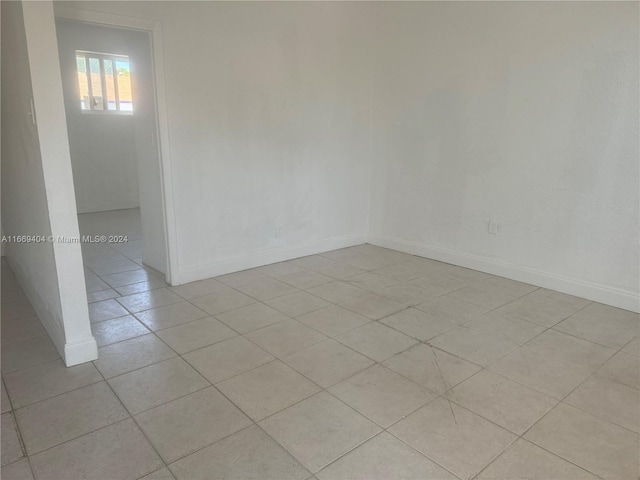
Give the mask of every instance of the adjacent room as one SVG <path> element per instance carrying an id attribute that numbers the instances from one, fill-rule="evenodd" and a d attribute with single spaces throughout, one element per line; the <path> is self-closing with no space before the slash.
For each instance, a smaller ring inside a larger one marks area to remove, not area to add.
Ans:
<path id="1" fill-rule="evenodd" d="M 193 480 L 490 480 L 637 480 L 640 475 L 640 10 L 639 2 L 347 1 L 1 1 L 1 266 L 2 480 Z"/>

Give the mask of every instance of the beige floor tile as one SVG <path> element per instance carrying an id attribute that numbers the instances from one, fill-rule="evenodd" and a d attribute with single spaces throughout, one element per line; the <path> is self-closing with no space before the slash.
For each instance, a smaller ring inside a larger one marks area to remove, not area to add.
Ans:
<path id="1" fill-rule="evenodd" d="M 87 292 L 91 293 L 103 290 L 107 290 L 110 289 L 109 285 L 103 281 L 93 273 L 89 277 L 85 272 L 85 284 Z"/>
<path id="2" fill-rule="evenodd" d="M 217 384 L 218 389 L 249 416 L 256 421 L 260 420 L 289 406 L 319 391 L 319 387 L 280 361 L 275 361 Z"/>
<path id="3" fill-rule="evenodd" d="M 216 277 L 216 281 L 217 280 L 231 287 L 237 287 L 251 283 L 255 283 L 268 278 L 257 270 L 259 269 L 249 269 L 245 270 L 231 273 Z"/>
<path id="4" fill-rule="evenodd" d="M 561 399 L 581 383 L 593 373 L 594 368 L 587 365 L 567 362 L 544 354 L 534 348 L 525 345 L 511 353 L 493 365 L 489 366 L 489 370 L 496 372 L 510 379 L 539 391 L 557 399 Z"/>
<path id="5" fill-rule="evenodd" d="M 566 398 L 564 402 L 594 415 L 605 419 L 615 424 L 640 433 L 640 391 L 617 382 L 593 375 L 583 383 Z"/>
<path id="6" fill-rule="evenodd" d="M 540 296 L 541 298 L 550 299 L 555 305 L 571 306 L 576 311 L 585 307 L 591 303 L 591 301 L 586 299 L 543 288 L 539 288 L 539 289 L 527 295 L 531 297 Z"/>
<path id="7" fill-rule="evenodd" d="M 383 432 L 361 445 L 318 473 L 317 477 L 321 480 L 390 480 L 394 479 L 417 480 L 434 479 L 455 480 L 456 477 L 399 440 L 386 432 Z"/>
<path id="8" fill-rule="evenodd" d="M 297 317 L 301 315 L 321 309 L 330 305 L 327 301 L 313 295 L 300 291 L 265 301 L 266 304 L 278 310 L 288 316 L 293 317 Z"/>
<path id="9" fill-rule="evenodd" d="M 390 432 L 418 450 L 462 479 L 468 479 L 473 477 L 504 449 L 518 437 L 469 411 L 440 397 L 431 402 L 390 428 Z"/>
<path id="10" fill-rule="evenodd" d="M 279 358 L 303 349 L 327 338 L 322 334 L 296 321 L 291 319 L 254 331 L 246 335 L 246 337 L 273 355 Z"/>
<path id="11" fill-rule="evenodd" d="M 557 404 L 557 400 L 491 372 L 484 370 L 461 383 L 450 391 L 447 398 L 509 430 L 519 435 L 523 433 L 552 408 Z"/>
<path id="12" fill-rule="evenodd" d="M 227 312 L 216 315 L 215 317 L 242 335 L 264 327 L 289 319 L 286 315 L 262 303 L 256 303 L 251 305 L 246 306 Z"/>
<path id="13" fill-rule="evenodd" d="M 383 362 L 386 366 L 417 383 L 437 393 L 441 393 L 451 388 L 480 370 L 480 367 L 447 353 L 424 344 L 419 344 L 410 349 Z"/>
<path id="14" fill-rule="evenodd" d="M 163 288 L 168 286 L 164 279 L 160 278 L 149 278 L 149 280 L 142 282 L 135 283 L 128 285 L 113 288 L 122 296 L 127 296 L 140 293 L 146 292 L 157 289 Z"/>
<path id="15" fill-rule="evenodd" d="M 58 351 L 48 336 L 44 336 L 3 346 L 1 352 L 1 367 L 3 373 L 11 372 L 48 362 L 59 358 Z"/>
<path id="16" fill-rule="evenodd" d="M 16 414 L 28 454 L 31 455 L 127 418 L 128 414 L 117 398 L 105 382 L 101 382 L 78 389 L 17 410 Z"/>
<path id="17" fill-rule="evenodd" d="M 370 320 L 362 316 L 336 305 L 332 305 L 297 317 L 296 320 L 325 334 L 332 337 L 361 326 L 369 322 Z"/>
<path id="18" fill-rule="evenodd" d="M 308 289 L 308 292 L 314 295 L 333 303 L 341 303 L 359 296 L 366 294 L 367 292 L 359 288 L 342 281 L 335 281 Z"/>
<path id="19" fill-rule="evenodd" d="M 513 301 L 522 296 L 506 290 L 501 287 L 487 283 L 479 285 L 472 285 L 455 291 L 448 294 L 451 298 L 475 304 L 490 310 L 497 308 L 505 304 Z"/>
<path id="20" fill-rule="evenodd" d="M 627 353 L 632 355 L 639 356 L 640 356 L 640 336 L 637 336 L 629 342 L 625 346 L 622 350 Z"/>
<path id="21" fill-rule="evenodd" d="M 516 479 L 543 480 L 561 479 L 566 480 L 596 480 L 597 477 L 557 456 L 523 439 L 519 439 L 495 460 L 478 476 L 478 480 L 512 480 Z"/>
<path id="22" fill-rule="evenodd" d="M 469 286 L 469 284 L 448 276 L 446 270 L 443 274 L 439 273 L 426 275 L 410 281 L 408 284 L 418 287 L 429 293 L 431 298 L 437 298 L 444 295 Z"/>
<path id="23" fill-rule="evenodd" d="M 133 316 L 129 315 L 112 319 L 92 324 L 92 332 L 96 340 L 98 347 L 108 345 L 150 333 L 150 331 Z"/>
<path id="24" fill-rule="evenodd" d="M 375 252 L 377 253 L 366 252 L 354 255 L 352 258 L 344 260 L 346 262 L 366 270 L 377 270 L 389 266 L 404 262 L 414 258 L 410 255 L 398 252 L 389 251 L 387 252 Z"/>
<path id="25" fill-rule="evenodd" d="M 167 467 L 161 469 L 144 476 L 139 480 L 175 480 L 175 478 Z"/>
<path id="26" fill-rule="evenodd" d="M 542 447 L 603 478 L 612 479 L 636 479 L 640 473 L 638 435 L 622 428 L 565 404 L 561 403 L 525 434 L 525 438 Z"/>
<path id="27" fill-rule="evenodd" d="M 298 291 L 292 286 L 270 277 L 262 275 L 262 278 L 234 287 L 241 292 L 254 298 L 262 301 Z"/>
<path id="28" fill-rule="evenodd" d="M 177 357 L 110 379 L 108 382 L 131 414 L 136 414 L 194 392 L 204 388 L 210 384 L 200 374 L 179 357 Z"/>
<path id="29" fill-rule="evenodd" d="M 154 331 L 172 327 L 209 316 L 207 313 L 187 302 L 180 302 L 161 307 L 147 310 L 137 313 L 135 316 L 149 328 Z"/>
<path id="30" fill-rule="evenodd" d="M 302 480 L 308 478 L 309 472 L 257 426 L 251 426 L 170 465 L 178 480 L 240 479 L 245 480 Z"/>
<path id="31" fill-rule="evenodd" d="M 406 283 L 396 285 L 380 290 L 379 294 L 396 302 L 406 306 L 415 306 L 425 302 L 429 299 L 439 295 L 431 289 L 424 288 Z"/>
<path id="32" fill-rule="evenodd" d="M 4 375 L 7 387 L 10 392 L 14 408 L 18 408 L 98 382 L 103 379 L 91 362 L 71 367 L 66 367 L 62 360 L 56 360 L 26 369 Z"/>
<path id="33" fill-rule="evenodd" d="M 162 462 L 142 433 L 132 420 L 126 420 L 78 438 L 31 457 L 31 462 L 36 478 L 41 479 L 76 479 L 81 478 L 89 480 L 120 479 L 135 479 L 162 467 Z"/>
<path id="34" fill-rule="evenodd" d="M 317 272 L 330 277 L 334 279 L 341 280 L 365 272 L 365 270 L 359 268 L 352 265 L 347 264 L 343 263 L 337 263 L 322 267 L 316 269 Z"/>
<path id="35" fill-rule="evenodd" d="M 289 261 L 285 261 L 272 264 L 257 268 L 254 270 L 260 273 L 274 278 L 278 278 L 294 273 L 305 271 L 305 269 Z"/>
<path id="36" fill-rule="evenodd" d="M 366 272 L 348 278 L 344 280 L 347 283 L 369 292 L 374 292 L 378 293 L 383 290 L 389 287 L 399 285 L 398 281 L 388 276 L 380 275 L 373 272 Z"/>
<path id="37" fill-rule="evenodd" d="M 312 255 L 304 257 L 299 258 L 289 261 L 293 264 L 307 269 L 316 270 L 332 266 L 337 264 L 337 262 L 323 255 Z"/>
<path id="38" fill-rule="evenodd" d="M 128 259 L 120 260 L 113 262 L 106 263 L 94 266 L 91 269 L 96 275 L 101 276 L 110 275 L 115 273 L 119 273 L 131 271 L 140 269 L 140 266 L 134 262 Z"/>
<path id="39" fill-rule="evenodd" d="M 606 378 L 623 384 L 636 389 L 640 389 L 640 359 L 622 352 L 618 352 L 599 369 L 596 374 L 599 377 Z"/>
<path id="40" fill-rule="evenodd" d="M 2 346 L 42 336 L 48 334 L 40 322 L 37 316 L 33 316 L 31 317 L 26 317 L 10 320 L 2 320 L 2 335 L 1 342 Z"/>
<path id="41" fill-rule="evenodd" d="M 444 319 L 433 316 L 415 308 L 408 308 L 385 318 L 381 320 L 381 322 L 412 337 L 422 341 L 430 339 L 456 327 L 455 323 L 448 319 Z"/>
<path id="42" fill-rule="evenodd" d="M 598 343 L 612 348 L 619 349 L 640 333 L 640 316 L 635 313 L 600 304 L 593 303 L 555 326 L 554 329 Z"/>
<path id="43" fill-rule="evenodd" d="M 11 411 L 11 405 L 9 399 L 9 398 L 5 389 L 4 383 L 0 383 L 1 391 L 0 399 L 1 413 L 3 414 L 9 411 Z"/>
<path id="44" fill-rule="evenodd" d="M 234 337 L 237 333 L 219 321 L 212 317 L 208 317 L 166 329 L 157 332 L 158 336 L 173 349 L 178 353 L 182 354 Z"/>
<path id="45" fill-rule="evenodd" d="M 332 278 L 310 270 L 302 270 L 297 272 L 287 274 L 278 277 L 278 280 L 299 289 L 306 289 L 333 281 Z"/>
<path id="46" fill-rule="evenodd" d="M 481 315 L 485 314 L 488 310 L 482 307 L 469 303 L 455 299 L 445 295 L 445 296 L 435 298 L 427 301 L 415 307 L 437 318 L 449 321 L 458 325 L 468 322 Z"/>
<path id="47" fill-rule="evenodd" d="M 424 262 L 411 261 L 398 264 L 376 270 L 374 273 L 387 276 L 402 282 L 407 282 L 423 276 L 429 274 L 435 273 L 437 271 L 443 271 L 447 269 L 447 264 L 427 259 L 420 259 Z"/>
<path id="48" fill-rule="evenodd" d="M 0 457 L 3 465 L 11 463 L 16 461 L 24 456 L 18 435 L 14 418 L 12 413 L 5 413 L 0 416 L 1 433 L 0 431 L 1 446 Z"/>
<path id="49" fill-rule="evenodd" d="M 9 303 L 20 301 L 28 301 L 28 297 L 24 293 L 21 287 L 16 282 L 12 282 L 8 284 L 3 281 L 1 289 L 1 296 L 0 303 L 3 305 Z"/>
<path id="50" fill-rule="evenodd" d="M 140 268 L 136 270 L 101 276 L 101 279 L 111 287 L 118 287 L 140 282 L 147 281 L 151 278 L 157 278 L 147 270 L 143 268 Z"/>
<path id="51" fill-rule="evenodd" d="M 227 288 L 224 284 L 212 278 L 211 278 L 171 287 L 170 290 L 187 300 L 192 300 L 196 298 L 208 295 L 226 290 Z"/>
<path id="52" fill-rule="evenodd" d="M 431 345 L 479 365 L 487 366 L 503 357 L 516 348 L 517 344 L 500 337 L 490 335 L 463 327 L 458 327 L 430 340 Z"/>
<path id="53" fill-rule="evenodd" d="M 119 303 L 114 299 L 110 299 L 99 302 L 92 303 L 88 305 L 89 311 L 89 316 L 92 323 L 128 315 L 130 313 Z"/>
<path id="54" fill-rule="evenodd" d="M 106 379 L 118 375 L 173 357 L 176 355 L 171 349 L 154 335 L 151 334 L 138 337 L 111 345 L 99 348 L 98 357 L 94 364 Z"/>
<path id="55" fill-rule="evenodd" d="M 33 480 L 33 476 L 29 465 L 26 459 L 23 459 L 16 462 L 3 466 L 1 470 L 0 477 L 5 480 Z"/>
<path id="56" fill-rule="evenodd" d="M 561 360 L 566 362 L 589 367 L 594 370 L 603 365 L 605 361 L 612 357 L 615 353 L 614 350 L 568 335 L 552 330 L 548 330 L 527 343 L 526 347 L 536 350 L 548 358 Z"/>
<path id="57" fill-rule="evenodd" d="M 177 295 L 167 288 L 161 288 L 118 298 L 115 300 L 120 303 L 132 313 L 137 313 L 146 310 L 163 306 L 182 301 L 182 298 Z"/>
<path id="58" fill-rule="evenodd" d="M 380 428 L 356 412 L 325 392 L 321 392 L 264 420 L 260 424 L 272 437 L 282 445 L 300 462 L 312 472 L 316 472 L 345 453 L 379 432 Z"/>
<path id="59" fill-rule="evenodd" d="M 558 294 L 554 295 L 544 289 L 540 289 L 497 309 L 495 313 L 506 318 L 514 318 L 531 322 L 547 327 L 551 327 L 587 305 L 589 301 L 566 295 Z"/>
<path id="60" fill-rule="evenodd" d="M 494 275 L 490 275 L 487 281 L 482 283 L 482 285 L 489 285 L 502 290 L 507 293 L 520 297 L 530 294 L 539 289 L 539 287 L 533 285 Z"/>
<path id="61" fill-rule="evenodd" d="M 214 388 L 210 387 L 136 415 L 136 420 L 165 461 L 172 462 L 184 456 L 238 431 L 251 424 L 250 420 Z"/>
<path id="62" fill-rule="evenodd" d="M 87 292 L 87 300 L 89 304 L 115 298 L 121 295 L 116 290 L 112 289 L 105 289 L 107 290 L 102 290 L 95 292 Z"/>
<path id="63" fill-rule="evenodd" d="M 83 250 L 83 263 L 87 266 L 91 268 L 96 266 L 118 261 L 123 261 L 128 259 L 125 256 L 116 251 L 112 249 L 108 249 L 101 252 L 95 252 L 90 254 Z"/>
<path id="64" fill-rule="evenodd" d="M 434 398 L 436 394 L 415 383 L 380 365 L 375 365 L 331 387 L 329 391 L 356 410 L 385 428 L 389 426 Z"/>
<path id="65" fill-rule="evenodd" d="M 189 353 L 183 356 L 190 364 L 212 383 L 217 383 L 257 367 L 274 359 L 274 357 L 251 342 L 242 337 L 233 338 Z"/>
<path id="66" fill-rule="evenodd" d="M 406 308 L 406 306 L 393 301 L 380 295 L 375 294 L 371 294 L 350 299 L 340 304 L 342 307 L 364 316 L 372 320 L 377 320 L 397 312 Z"/>
<path id="67" fill-rule="evenodd" d="M 351 348 L 379 362 L 384 360 L 407 349 L 416 343 L 416 340 L 377 322 L 373 322 L 340 335 L 335 339 Z"/>
<path id="68" fill-rule="evenodd" d="M 282 358 L 283 361 L 324 388 L 328 387 L 372 365 L 375 362 L 333 340 L 329 339 Z"/>
<path id="69" fill-rule="evenodd" d="M 465 327 L 490 335 L 501 337 L 508 341 L 518 344 L 523 344 L 543 332 L 546 328 L 540 325 L 516 318 L 495 310 L 483 316 L 477 318 L 465 324 Z"/>
<path id="70" fill-rule="evenodd" d="M 2 303 L 2 318 L 3 322 L 20 319 L 22 318 L 35 316 L 36 314 L 31 305 L 26 297 L 22 298 L 22 299 L 10 302 Z"/>

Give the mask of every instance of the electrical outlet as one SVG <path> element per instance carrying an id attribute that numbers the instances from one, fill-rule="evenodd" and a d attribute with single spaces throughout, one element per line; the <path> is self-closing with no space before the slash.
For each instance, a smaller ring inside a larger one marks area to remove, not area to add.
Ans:
<path id="1" fill-rule="evenodd" d="M 283 227 L 280 225 L 279 225 L 275 227 L 275 237 L 278 238 L 282 238 L 283 236 Z"/>
<path id="2" fill-rule="evenodd" d="M 493 235 L 495 235 L 499 234 L 501 230 L 501 223 L 495 220 L 490 220 L 488 226 L 488 232 Z"/>

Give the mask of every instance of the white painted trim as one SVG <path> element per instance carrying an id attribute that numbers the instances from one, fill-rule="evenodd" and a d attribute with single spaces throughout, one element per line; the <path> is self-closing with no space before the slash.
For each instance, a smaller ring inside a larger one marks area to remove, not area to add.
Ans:
<path id="1" fill-rule="evenodd" d="M 390 237 L 370 236 L 366 242 L 374 245 L 388 248 L 411 254 L 436 260 L 527 283 L 549 289 L 613 306 L 635 312 L 640 312 L 640 294 L 633 292 L 609 287 L 534 269 L 528 267 L 512 264 L 489 258 L 421 243 Z"/>
<path id="2" fill-rule="evenodd" d="M 326 239 L 297 246 L 259 251 L 247 256 L 238 257 L 234 259 L 199 267 L 182 270 L 179 278 L 180 284 L 217 276 L 288 260 L 294 259 L 299 257 L 327 252 L 333 250 L 362 244 L 366 242 L 366 234 L 356 234 Z"/>
<path id="3" fill-rule="evenodd" d="M 66 366 L 69 367 L 87 362 L 98 358 L 98 350 L 97 343 L 94 337 L 93 336 L 73 342 L 67 343 L 64 346 L 64 357 Z"/>
<path id="4" fill-rule="evenodd" d="M 175 210 L 175 201 L 170 146 L 168 115 L 164 69 L 162 30 L 160 22 L 142 18 L 111 14 L 61 6 L 56 6 L 55 11 L 56 18 L 71 20 L 88 23 L 147 31 L 151 34 L 153 61 L 153 73 L 156 98 L 156 114 L 158 123 L 159 152 L 161 172 L 161 185 L 163 200 L 162 208 L 165 220 L 165 240 L 167 255 L 166 281 L 170 284 L 174 284 L 179 271 L 178 248 L 178 241 Z"/>

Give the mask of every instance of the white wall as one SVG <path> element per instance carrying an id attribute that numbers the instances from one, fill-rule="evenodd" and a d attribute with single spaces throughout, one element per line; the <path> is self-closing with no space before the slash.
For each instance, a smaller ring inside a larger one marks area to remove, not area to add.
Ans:
<path id="1" fill-rule="evenodd" d="M 376 61 L 373 103 L 373 176 L 371 202 L 371 241 L 376 243 L 638 310 L 639 223 L 638 75 L 638 2 L 395 2 L 377 4 Z M 488 220 L 500 220 L 503 230 L 497 235 L 488 234 Z"/>
<path id="2" fill-rule="evenodd" d="M 2 223 L 5 236 L 32 235 L 78 237 L 78 230 L 60 75 L 54 25 L 52 2 L 2 2 L 2 51 L 1 60 L 2 82 Z M 24 290 L 67 365 L 73 365 L 97 358 L 97 346 L 90 329 L 80 247 L 78 243 L 14 243 L 6 245 L 6 256 Z M 38 126 L 33 125 L 28 106 L 32 97 Z"/>
<path id="3" fill-rule="evenodd" d="M 633 309 L 638 309 L 638 49 L 637 4 L 614 2 L 354 2 L 72 2 L 61 6 L 155 20 L 161 25 L 169 136 L 178 250 L 175 284 L 314 252 L 370 241 Z M 488 235 L 487 224 L 491 218 L 502 223 L 500 235 Z M 276 226 L 282 226 L 283 238 L 276 238 Z"/>
<path id="4" fill-rule="evenodd" d="M 98 26 L 66 21 L 57 21 L 56 26 L 71 156 L 78 213 L 83 213 L 139 207 L 138 178 L 133 117 L 125 115 L 103 115 L 83 113 L 80 108 L 75 52 L 81 50 L 129 55 L 138 43 L 145 40 L 145 36 L 133 31 L 106 29 Z"/>
<path id="5" fill-rule="evenodd" d="M 364 242 L 367 233 L 370 100 L 372 12 L 371 5 L 344 3 L 122 2 L 83 2 L 81 8 L 159 21 L 162 29 L 171 163 L 174 190 L 179 272 L 171 280 L 178 283 L 296 256 Z M 77 8 L 77 3 L 64 5 L 56 2 L 56 7 Z M 282 237 L 275 235 L 281 225 Z"/>

